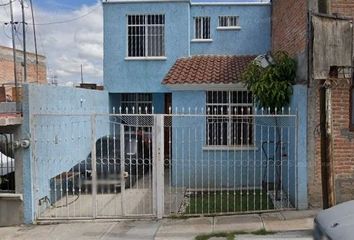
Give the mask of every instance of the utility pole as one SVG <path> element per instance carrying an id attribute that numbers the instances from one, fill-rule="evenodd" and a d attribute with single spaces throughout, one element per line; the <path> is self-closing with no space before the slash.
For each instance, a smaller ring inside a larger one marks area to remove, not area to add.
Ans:
<path id="1" fill-rule="evenodd" d="M 36 63 L 36 82 L 39 83 L 39 71 L 38 67 L 39 63 L 38 56 L 37 39 L 36 34 L 36 27 L 34 13 L 33 4 L 32 0 L 30 0 L 30 4 L 32 19 L 33 30 L 34 44 L 35 49 Z"/>
<path id="2" fill-rule="evenodd" d="M 16 104 L 18 101 L 18 87 L 17 72 L 16 49 L 15 35 L 14 28 L 14 20 L 13 11 L 12 0 L 9 0 L 10 7 L 11 23 L 10 21 L 12 36 L 12 40 L 13 54 L 14 72 L 15 90 L 15 94 Z M 19 110 L 18 107 L 19 106 L 16 106 L 16 110 Z"/>
<path id="3" fill-rule="evenodd" d="M 24 81 L 26 84 L 27 80 L 27 61 L 26 44 L 26 26 L 25 17 L 24 4 L 24 0 L 21 0 L 22 19 L 23 35 L 23 55 L 24 61 L 23 59 L 24 69 Z"/>
<path id="4" fill-rule="evenodd" d="M 331 200 L 330 196 L 332 192 L 330 181 L 331 174 L 330 167 L 331 162 L 330 155 L 330 150 L 331 146 L 328 131 L 328 126 L 329 128 L 328 121 L 329 117 L 328 107 L 328 95 L 330 91 L 326 86 L 325 80 L 321 81 L 321 85 L 319 93 L 320 115 L 320 120 L 321 150 L 321 176 L 322 188 L 323 208 L 326 209 L 332 206 Z M 318 0 L 318 9 L 319 13 L 324 14 L 329 14 L 328 4 L 327 0 Z"/>

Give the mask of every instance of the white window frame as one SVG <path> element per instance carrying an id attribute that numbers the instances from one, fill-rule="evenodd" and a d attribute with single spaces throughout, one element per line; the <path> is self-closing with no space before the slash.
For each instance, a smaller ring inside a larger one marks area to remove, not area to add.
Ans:
<path id="1" fill-rule="evenodd" d="M 166 19 L 165 14 L 158 13 L 156 14 L 127 14 L 126 17 L 126 55 L 125 60 L 167 60 L 166 55 L 165 34 L 165 24 Z M 140 27 L 138 26 L 144 27 L 145 31 L 144 32 L 145 44 L 144 48 L 145 52 L 144 56 L 129 56 L 129 27 L 135 27 Z M 148 31 L 151 26 L 163 27 L 162 33 L 163 39 L 163 40 L 160 44 L 162 45 L 160 50 L 163 54 L 156 56 L 151 55 L 151 56 L 148 55 L 149 43 L 149 35 Z M 132 25 L 134 24 L 129 24 L 129 17 L 133 17 L 134 16 L 144 16 L 145 20 L 144 19 L 144 24 L 140 24 Z M 151 16 L 163 16 L 163 24 L 148 24 L 148 17 Z"/>
<path id="2" fill-rule="evenodd" d="M 235 144 L 231 143 L 236 140 L 231 138 L 232 134 L 236 133 L 232 133 L 233 126 L 232 128 L 233 118 L 235 115 L 232 110 L 234 108 L 242 107 L 244 112 L 237 112 L 237 116 L 240 115 L 248 115 L 253 114 L 253 100 L 247 103 L 232 103 L 232 93 L 237 93 L 237 94 L 246 92 L 249 93 L 246 89 L 240 89 L 238 90 L 230 91 L 224 90 L 226 91 L 206 91 L 206 108 L 207 112 L 206 123 L 206 134 L 205 145 L 206 145 L 205 149 L 231 148 L 241 148 L 245 149 L 254 147 L 254 121 L 255 121 L 254 117 L 249 117 L 252 123 L 251 127 L 247 130 L 252 132 L 252 139 L 244 144 L 241 141 L 241 144 Z M 227 144 L 210 144 L 209 133 L 209 119 L 218 118 L 218 114 L 215 114 L 215 107 L 221 107 L 227 107 L 228 111 L 222 113 L 222 118 L 228 118 L 227 123 L 227 135 L 231 137 L 227 137 Z M 228 99 L 228 103 L 208 103 L 208 92 L 225 92 L 229 95 L 227 97 Z"/>
<path id="3" fill-rule="evenodd" d="M 222 30 L 240 30 L 241 28 L 239 24 L 239 16 L 232 16 L 228 15 L 230 16 L 219 16 L 218 19 L 218 25 L 217 29 Z M 221 24 L 223 22 L 221 21 L 225 21 L 226 19 L 226 24 L 225 26 Z M 234 18 L 235 18 L 235 20 L 231 20 Z M 227 18 L 225 19 L 223 20 L 223 18 Z M 237 24 L 232 24 L 235 23 Z"/>
<path id="4" fill-rule="evenodd" d="M 194 17 L 194 37 L 192 41 L 203 41 L 208 42 L 212 41 L 211 30 L 211 17 L 209 16 L 196 16 L 198 17 Z M 204 33 L 205 27 L 207 21 L 209 21 L 209 29 L 206 35 L 209 35 L 209 37 L 204 37 Z M 197 21 L 200 20 L 200 31 L 199 31 L 198 30 L 197 25 Z M 198 31 L 201 34 L 200 35 L 199 37 Z"/>

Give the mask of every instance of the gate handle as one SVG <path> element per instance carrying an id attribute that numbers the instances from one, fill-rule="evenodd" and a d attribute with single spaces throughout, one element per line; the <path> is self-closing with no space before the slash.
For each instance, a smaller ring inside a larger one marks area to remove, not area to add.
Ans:
<path id="1" fill-rule="evenodd" d="M 124 178 L 127 178 L 129 176 L 128 172 L 124 172 L 123 174 Z"/>

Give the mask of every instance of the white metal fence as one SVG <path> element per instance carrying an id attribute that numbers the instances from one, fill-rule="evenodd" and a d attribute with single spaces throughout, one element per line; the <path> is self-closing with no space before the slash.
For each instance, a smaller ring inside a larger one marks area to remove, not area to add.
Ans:
<path id="1" fill-rule="evenodd" d="M 211 121 L 209 113 L 194 111 L 166 114 L 125 114 L 121 112 L 117 114 L 97 115 L 33 115 L 33 153 L 35 161 L 34 182 L 36 209 L 38 219 L 121 218 L 162 217 L 167 216 L 231 214 L 268 211 L 293 208 L 297 208 L 297 161 L 296 157 L 297 139 L 297 118 L 295 113 L 283 110 L 275 115 L 269 111 L 252 109 L 243 113 L 224 114 L 213 115 Z"/>

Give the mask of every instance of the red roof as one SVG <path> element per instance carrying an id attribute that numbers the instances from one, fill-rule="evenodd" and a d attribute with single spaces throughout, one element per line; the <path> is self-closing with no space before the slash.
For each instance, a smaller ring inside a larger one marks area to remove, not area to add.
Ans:
<path id="1" fill-rule="evenodd" d="M 181 58 L 176 61 L 162 82 L 164 84 L 227 84 L 240 82 L 242 75 L 246 68 L 257 56 L 230 56 L 222 55 L 224 56 L 212 55 L 199 55 L 186 58 Z"/>

